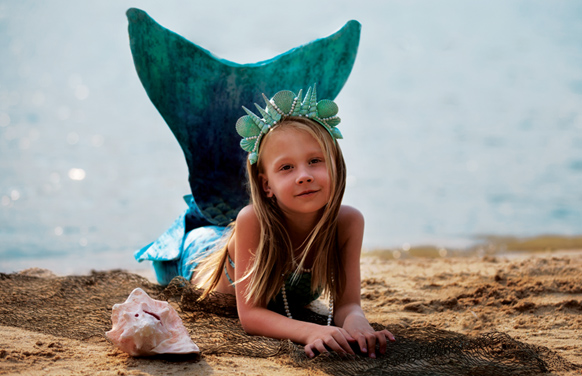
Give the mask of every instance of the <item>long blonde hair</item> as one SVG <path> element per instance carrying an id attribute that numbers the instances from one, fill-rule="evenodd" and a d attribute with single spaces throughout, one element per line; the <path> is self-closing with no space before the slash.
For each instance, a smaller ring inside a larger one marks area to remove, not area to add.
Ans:
<path id="1" fill-rule="evenodd" d="M 281 122 L 275 129 L 289 127 L 309 133 L 319 144 L 325 156 L 325 162 L 330 175 L 331 187 L 329 200 L 323 209 L 323 215 L 302 244 L 302 251 L 298 265 L 295 266 L 293 246 L 285 225 L 285 219 L 275 200 L 268 198 L 262 188 L 260 176 L 262 172 L 261 155 L 260 150 L 257 163 L 251 165 L 247 160 L 247 174 L 252 205 L 260 224 L 260 239 L 251 264 L 242 279 L 249 278 L 248 291 L 245 292 L 245 299 L 256 304 L 268 304 L 279 292 L 284 282 L 281 276 L 293 269 L 293 278 L 297 279 L 309 253 L 313 251 L 313 258 L 311 286 L 312 291 L 322 290 L 336 300 L 344 291 L 345 281 L 337 234 L 337 220 L 345 189 L 346 179 L 346 167 L 342 152 L 338 144 L 323 126 L 309 119 L 290 117 Z M 228 244 L 237 227 L 233 225 L 234 229 L 230 231 L 225 245 L 202 262 L 197 271 L 202 274 L 201 283 L 206 288 L 200 299 L 205 298 L 217 285 L 221 277 L 228 255 Z M 270 132 L 262 138 L 261 144 L 268 142 Z"/>

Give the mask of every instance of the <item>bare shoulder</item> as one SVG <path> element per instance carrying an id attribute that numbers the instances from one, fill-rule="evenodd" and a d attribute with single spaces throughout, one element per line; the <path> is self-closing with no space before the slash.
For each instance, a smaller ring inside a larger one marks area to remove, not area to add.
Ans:
<path id="1" fill-rule="evenodd" d="M 341 205 L 338 215 L 338 239 L 340 246 L 342 246 L 349 242 L 361 243 L 363 238 L 364 224 L 364 217 L 360 211 L 353 207 L 345 205 Z"/>
<path id="2" fill-rule="evenodd" d="M 237 216 L 236 220 L 237 226 L 239 223 L 239 221 L 244 222 L 249 222 L 256 221 L 258 224 L 258 219 L 252 204 L 249 204 L 241 209 Z"/>
<path id="3" fill-rule="evenodd" d="M 246 227 L 251 226 L 259 226 L 259 218 L 257 218 L 257 212 L 256 214 L 253 205 L 248 205 L 242 208 L 236 217 L 236 227 L 242 226 Z"/>
<path id="4" fill-rule="evenodd" d="M 355 225 L 358 226 L 363 226 L 364 222 L 364 218 L 361 212 L 357 209 L 353 207 L 346 205 L 341 205 L 338 215 L 338 225 L 341 228 L 350 227 Z"/>
<path id="5" fill-rule="evenodd" d="M 252 237 L 258 237 L 260 232 L 260 223 L 255 211 L 252 205 L 247 205 L 239 212 L 236 219 L 235 232 L 235 237 L 238 239 Z"/>

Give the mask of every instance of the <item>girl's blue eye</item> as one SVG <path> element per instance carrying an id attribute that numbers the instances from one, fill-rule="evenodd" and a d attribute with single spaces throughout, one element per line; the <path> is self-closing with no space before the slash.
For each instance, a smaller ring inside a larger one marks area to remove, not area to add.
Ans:
<path id="1" fill-rule="evenodd" d="M 281 167 L 281 170 L 288 170 L 292 167 L 289 165 L 285 165 Z"/>
<path id="2" fill-rule="evenodd" d="M 317 163 L 322 162 L 321 159 L 317 158 L 313 158 L 315 159 L 310 160 L 310 164 L 314 164 Z"/>

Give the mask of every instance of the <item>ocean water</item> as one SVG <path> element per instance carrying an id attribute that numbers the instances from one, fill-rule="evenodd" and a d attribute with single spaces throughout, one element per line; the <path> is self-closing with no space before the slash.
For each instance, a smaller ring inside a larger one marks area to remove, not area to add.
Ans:
<path id="1" fill-rule="evenodd" d="M 132 6 L 143 9 L 160 23 L 223 58 L 244 64 L 265 60 L 311 40 L 331 34 L 352 18 L 363 24 L 359 54 L 350 79 L 338 97 L 344 138 L 341 142 L 348 166 L 348 186 L 344 202 L 359 208 L 367 218 L 364 245 L 367 249 L 415 244 L 461 247 L 471 244 L 482 235 L 536 236 L 541 234 L 582 235 L 582 7 L 578 0 L 550 1 L 333 1 L 259 2 L 121 1 L 99 2 L 0 0 L 0 227 L 0 273 L 31 267 L 46 267 L 58 273 L 83 273 L 93 269 L 122 268 L 132 270 L 148 267 L 134 262 L 132 252 L 159 236 L 185 208 L 182 196 L 189 193 L 186 165 L 179 146 L 146 95 L 134 69 L 128 41 L 125 11 Z"/>

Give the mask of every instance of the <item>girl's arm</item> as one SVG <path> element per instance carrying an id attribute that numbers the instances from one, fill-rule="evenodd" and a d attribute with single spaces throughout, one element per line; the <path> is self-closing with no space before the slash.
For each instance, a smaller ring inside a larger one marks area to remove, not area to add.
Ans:
<path id="1" fill-rule="evenodd" d="M 242 280 L 248 267 L 252 261 L 252 257 L 259 244 L 260 225 L 252 206 L 247 206 L 237 215 L 234 246 L 235 262 L 235 280 L 239 282 L 235 285 L 238 315 L 244 330 L 250 335 L 260 335 L 280 339 L 289 339 L 297 343 L 313 345 L 305 349 L 308 356 L 312 357 L 316 354 L 312 351 L 326 352 L 326 346 L 339 353 L 354 353 L 347 341 L 354 341 L 343 328 L 323 326 L 291 319 L 269 310 L 264 306 L 254 305 L 252 301 L 246 301 L 245 293 L 249 283 L 248 279 Z"/>
<path id="2" fill-rule="evenodd" d="M 360 297 L 361 293 L 360 288 L 361 284 L 360 275 L 360 259 L 364 228 L 364 217 L 357 209 L 347 206 L 342 206 L 338 218 L 338 238 L 346 279 L 345 291 L 336 303 L 335 308 L 334 320 L 335 324 L 345 329 L 358 343 L 362 352 L 368 353 L 370 357 L 375 358 L 376 342 L 380 344 L 380 352 L 385 354 L 387 338 L 394 342 L 394 336 L 386 330 L 376 332 L 369 324 L 361 308 Z"/>

